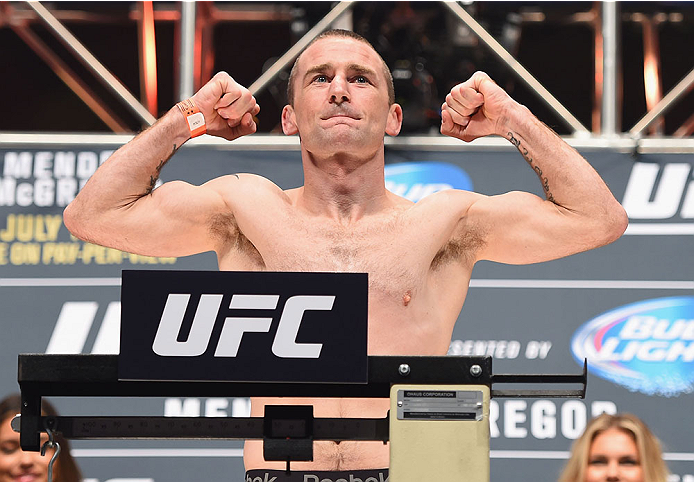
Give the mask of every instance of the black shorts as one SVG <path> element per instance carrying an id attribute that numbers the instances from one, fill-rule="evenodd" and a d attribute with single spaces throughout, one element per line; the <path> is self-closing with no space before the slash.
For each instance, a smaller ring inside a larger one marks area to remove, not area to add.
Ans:
<path id="1" fill-rule="evenodd" d="M 292 470 L 288 476 L 285 470 L 269 470 L 258 469 L 246 471 L 245 478 L 246 482 L 388 482 L 388 469 L 355 470 L 349 471 L 296 471 Z"/>

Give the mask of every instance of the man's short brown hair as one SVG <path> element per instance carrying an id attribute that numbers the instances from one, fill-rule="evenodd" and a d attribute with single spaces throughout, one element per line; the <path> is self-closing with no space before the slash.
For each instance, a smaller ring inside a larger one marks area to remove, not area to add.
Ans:
<path id="1" fill-rule="evenodd" d="M 322 33 L 315 38 L 308 44 L 306 49 L 319 40 L 330 37 L 339 37 L 350 38 L 365 43 L 376 52 L 382 62 L 384 76 L 386 80 L 388 92 L 389 105 L 392 105 L 395 101 L 394 85 L 392 75 L 389 68 L 383 59 L 370 42 L 360 35 L 352 31 L 340 29 L 332 29 Z M 297 67 L 301 53 L 295 61 L 291 70 L 288 82 L 287 91 L 287 100 L 289 104 L 293 106 L 294 98 L 294 88 L 293 86 L 295 79 Z"/>

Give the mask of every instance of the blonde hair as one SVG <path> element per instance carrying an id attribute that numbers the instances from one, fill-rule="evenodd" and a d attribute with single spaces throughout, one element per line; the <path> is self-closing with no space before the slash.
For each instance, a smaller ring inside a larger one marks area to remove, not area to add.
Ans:
<path id="1" fill-rule="evenodd" d="M 629 434 L 634 440 L 637 447 L 644 478 L 644 482 L 667 482 L 668 469 L 663 460 L 660 442 L 649 429 L 644 422 L 634 415 L 630 414 L 620 414 L 616 415 L 602 414 L 589 422 L 580 438 L 576 440 L 572 446 L 571 455 L 560 477 L 558 482 L 583 482 L 585 477 L 591 445 L 595 438 L 601 433 L 611 428 L 615 428 Z"/>

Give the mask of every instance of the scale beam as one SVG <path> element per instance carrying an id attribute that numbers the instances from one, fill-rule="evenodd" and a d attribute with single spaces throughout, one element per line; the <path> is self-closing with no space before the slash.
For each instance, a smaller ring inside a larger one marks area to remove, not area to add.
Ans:
<path id="1" fill-rule="evenodd" d="M 47 427 L 62 433 L 67 439 L 126 438 L 236 439 L 263 438 L 263 418 L 75 417 L 42 417 L 39 409 L 42 396 L 122 397 L 209 396 L 234 397 L 340 397 L 390 398 L 393 385 L 402 384 L 422 386 L 439 385 L 465 386 L 478 385 L 489 387 L 492 397 L 535 398 L 584 398 L 587 379 L 586 366 L 581 374 L 535 375 L 492 374 L 492 357 L 428 356 L 368 356 L 368 382 L 348 384 L 310 383 L 271 383 L 196 381 L 192 382 L 170 381 L 124 381 L 118 379 L 118 355 L 63 355 L 21 354 L 19 358 L 18 380 L 25 403 L 21 419 L 21 443 L 24 450 L 39 450 L 39 434 Z M 388 440 L 387 419 L 329 419 L 314 418 L 312 438 L 324 440 Z M 581 387 L 568 389 L 493 389 L 494 384 L 573 384 Z M 14 425 L 19 428 L 19 417 Z"/>

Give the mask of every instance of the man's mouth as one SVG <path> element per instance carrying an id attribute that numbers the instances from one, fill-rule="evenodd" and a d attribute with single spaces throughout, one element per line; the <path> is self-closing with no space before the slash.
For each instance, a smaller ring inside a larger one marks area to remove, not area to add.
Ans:
<path id="1" fill-rule="evenodd" d="M 321 119 L 324 120 L 335 119 L 346 118 L 355 120 L 359 120 L 360 116 L 357 115 L 352 113 L 344 112 L 335 112 L 337 113 L 326 114 L 321 116 Z"/>

